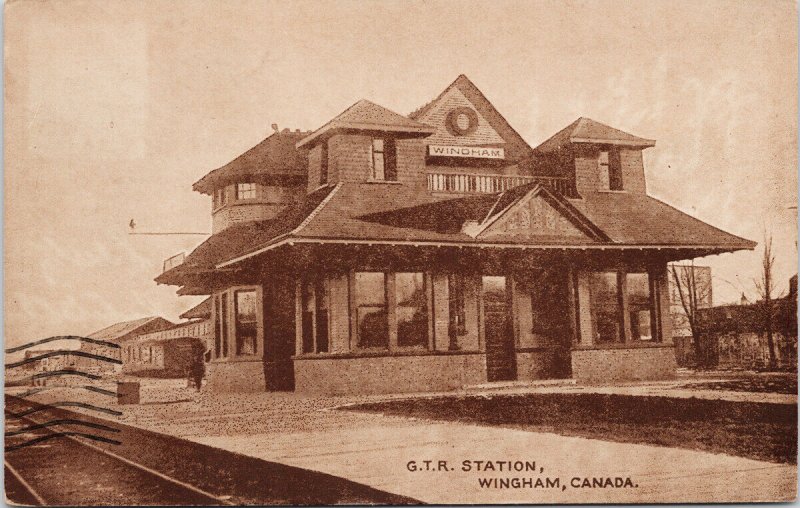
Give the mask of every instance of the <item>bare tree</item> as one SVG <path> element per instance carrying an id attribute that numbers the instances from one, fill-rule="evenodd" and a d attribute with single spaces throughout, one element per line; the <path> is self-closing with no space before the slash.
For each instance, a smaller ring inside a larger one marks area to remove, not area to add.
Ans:
<path id="1" fill-rule="evenodd" d="M 772 252 L 772 235 L 764 232 L 764 249 L 762 257 L 762 268 L 759 280 L 754 280 L 755 285 L 760 298 L 757 306 L 759 313 L 759 319 L 762 330 L 766 335 L 769 355 L 769 369 L 775 369 L 777 365 L 773 332 L 774 332 L 777 307 L 775 301 L 778 297 L 773 293 L 775 292 L 773 270 L 775 258 Z"/>
<path id="2" fill-rule="evenodd" d="M 695 359 L 700 366 L 707 367 L 712 367 L 716 364 L 713 345 L 707 343 L 709 339 L 702 331 L 699 319 L 699 310 L 711 306 L 712 288 L 711 280 L 697 276 L 697 271 L 693 261 L 688 265 L 682 265 L 670 264 L 670 270 L 676 291 L 691 334 L 693 339 Z"/>

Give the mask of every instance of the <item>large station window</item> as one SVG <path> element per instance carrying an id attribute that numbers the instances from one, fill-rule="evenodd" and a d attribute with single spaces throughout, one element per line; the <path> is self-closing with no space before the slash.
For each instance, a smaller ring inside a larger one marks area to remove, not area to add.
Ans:
<path id="1" fill-rule="evenodd" d="M 395 273 L 396 316 L 397 332 L 397 343 L 399 347 L 420 346 L 428 347 L 428 326 L 427 297 L 424 274 L 419 272 L 411 273 Z"/>
<path id="2" fill-rule="evenodd" d="M 655 335 L 653 323 L 655 322 L 651 295 L 651 281 L 648 273 L 628 273 L 626 276 L 626 286 L 628 302 L 628 311 L 630 319 L 630 325 L 631 339 L 636 340 L 649 341 L 654 340 Z"/>
<path id="3" fill-rule="evenodd" d="M 302 285 L 301 291 L 302 305 L 302 349 L 304 353 L 321 353 L 329 351 L 329 336 L 328 315 L 329 301 L 327 279 L 321 279 L 305 281 Z"/>
<path id="4" fill-rule="evenodd" d="M 236 343 L 236 355 L 252 355 L 256 353 L 257 330 L 257 314 L 256 310 L 257 300 L 257 294 L 255 289 L 248 290 L 239 290 L 234 292 L 234 304 Z"/>
<path id="5" fill-rule="evenodd" d="M 215 311 L 215 323 L 214 346 L 214 357 L 218 359 L 221 355 L 222 331 L 222 319 L 220 297 L 216 296 L 214 299 Z"/>
<path id="6" fill-rule="evenodd" d="M 386 275 L 382 272 L 356 272 L 354 283 L 354 295 L 357 325 L 357 343 L 359 348 L 388 348 L 388 327 L 386 281 Z"/>
<path id="7" fill-rule="evenodd" d="M 619 277 L 617 272 L 598 272 L 590 274 L 591 309 L 594 325 L 595 343 L 605 343 L 624 342 L 624 331 L 622 327 L 622 319 Z"/>

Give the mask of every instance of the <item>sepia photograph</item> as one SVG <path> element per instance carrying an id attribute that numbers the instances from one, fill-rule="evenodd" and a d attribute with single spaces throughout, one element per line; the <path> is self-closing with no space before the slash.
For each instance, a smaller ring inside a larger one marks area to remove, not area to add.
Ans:
<path id="1" fill-rule="evenodd" d="M 798 4 L 788 0 L 467 0 L 10 0 L 4 4 L 3 214 L 4 482 L 6 504 L 21 506 L 485 505 L 792 502 L 797 500 Z"/>

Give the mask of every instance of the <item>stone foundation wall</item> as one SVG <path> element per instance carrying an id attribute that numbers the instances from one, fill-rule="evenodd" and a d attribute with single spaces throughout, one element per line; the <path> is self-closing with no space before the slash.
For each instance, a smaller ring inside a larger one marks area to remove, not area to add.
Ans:
<path id="1" fill-rule="evenodd" d="M 543 349 L 535 351 L 519 351 L 516 353 L 517 375 L 517 379 L 521 381 L 528 381 L 548 379 L 556 379 L 569 377 L 568 362 L 569 364 L 569 352 L 553 348 L 549 349 Z"/>
<path id="2" fill-rule="evenodd" d="M 574 349 L 571 353 L 572 377 L 580 382 L 597 383 L 642 380 L 657 380 L 672 379 L 676 377 L 676 362 L 673 344 L 654 344 L 647 347 L 640 346 L 584 349 Z"/>
<path id="3" fill-rule="evenodd" d="M 206 389 L 216 392 L 257 392 L 266 391 L 266 386 L 264 370 L 264 364 L 260 359 L 245 361 L 219 361 L 206 364 Z"/>
<path id="4" fill-rule="evenodd" d="M 297 392 L 338 395 L 343 394 L 374 394 L 452 390 L 467 385 L 486 382 L 486 369 L 485 354 L 477 353 L 459 353 L 377 356 L 302 357 L 294 359 L 295 373 L 295 388 Z"/>

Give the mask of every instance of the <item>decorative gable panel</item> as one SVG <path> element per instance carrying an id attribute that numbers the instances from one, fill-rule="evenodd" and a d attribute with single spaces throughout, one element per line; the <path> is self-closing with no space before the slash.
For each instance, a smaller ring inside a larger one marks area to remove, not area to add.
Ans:
<path id="1" fill-rule="evenodd" d="M 457 87 L 452 87 L 438 100 L 438 102 L 417 120 L 435 128 L 436 132 L 424 140 L 427 145 L 456 145 L 460 146 L 504 144 L 505 140 L 494 130 L 486 119 L 461 91 Z"/>
<path id="2" fill-rule="evenodd" d="M 583 238 L 587 236 L 542 197 L 537 195 L 529 195 L 518 202 L 496 220 L 494 224 L 490 225 L 480 236 L 487 237 L 498 235 L 563 237 L 578 238 Z"/>

